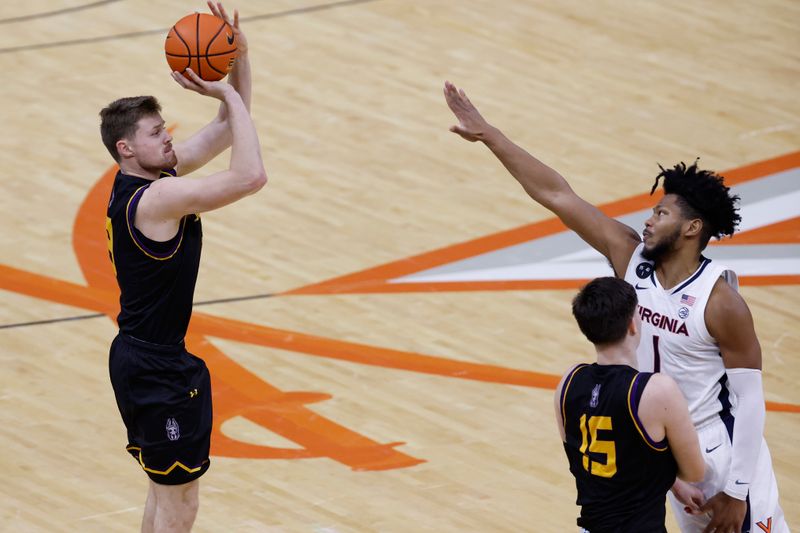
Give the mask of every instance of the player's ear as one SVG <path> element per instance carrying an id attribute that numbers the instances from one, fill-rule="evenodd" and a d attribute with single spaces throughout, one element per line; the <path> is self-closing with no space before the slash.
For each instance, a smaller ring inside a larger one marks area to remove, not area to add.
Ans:
<path id="1" fill-rule="evenodd" d="M 133 156 L 133 151 L 129 143 L 126 139 L 121 139 L 116 142 L 116 147 L 119 154 L 121 158 L 129 158 Z"/>
<path id="2" fill-rule="evenodd" d="M 639 317 L 637 313 L 634 313 L 628 325 L 627 331 L 628 335 L 635 336 L 639 333 L 641 326 Z"/>
<path id="3" fill-rule="evenodd" d="M 688 221 L 684 231 L 685 236 L 690 237 L 694 236 L 699 235 L 703 228 L 703 222 L 701 218 L 696 218 Z"/>

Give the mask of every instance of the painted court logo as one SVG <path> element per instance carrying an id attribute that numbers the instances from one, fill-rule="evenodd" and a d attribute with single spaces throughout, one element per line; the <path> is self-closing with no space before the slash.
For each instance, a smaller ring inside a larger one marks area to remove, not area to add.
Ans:
<path id="1" fill-rule="evenodd" d="M 166 430 L 167 436 L 170 441 L 177 441 L 180 437 L 180 429 L 178 424 L 175 418 L 169 418 L 166 423 Z"/>
<path id="2" fill-rule="evenodd" d="M 217 339 L 284 351 L 299 357 L 312 357 L 442 378 L 553 390 L 561 376 L 529 370 L 496 366 L 313 335 L 300 331 L 283 329 L 195 310 L 185 343 L 208 364 L 215 391 L 211 454 L 217 457 L 290 460 L 326 458 L 357 471 L 378 471 L 412 467 L 426 460 L 404 453 L 402 440 L 380 442 L 338 422 L 334 417 L 314 409 L 312 404 L 332 399 L 332 394 L 319 390 L 283 390 L 230 357 L 217 343 Z M 281 293 L 277 296 L 441 291 L 575 289 L 596 275 L 610 275 L 608 262 L 556 219 L 549 219 Z M 736 237 L 711 246 L 718 259 L 737 271 L 745 285 L 800 284 L 800 165 L 800 152 L 724 173 L 744 202 L 742 218 L 751 222 Z M 57 279 L 0 263 L 0 289 L 47 301 L 73 306 L 115 318 L 119 311 L 119 294 L 106 243 L 97 238 L 97 229 L 103 227 L 116 167 L 109 168 L 87 194 L 75 220 L 72 243 L 86 284 Z M 633 227 L 642 227 L 656 199 L 645 194 L 603 206 L 604 212 Z M 226 422 L 240 417 L 293 443 L 289 446 L 272 446 L 243 441 L 223 431 Z M 800 413 L 800 404 L 766 401 L 767 410 Z M 176 418 L 166 421 L 167 438 L 178 440 L 181 434 Z M 650 315 L 650 320 L 668 327 L 666 319 Z M 677 317 L 669 325 L 680 328 Z M 760 528 L 771 527 L 767 520 Z"/>

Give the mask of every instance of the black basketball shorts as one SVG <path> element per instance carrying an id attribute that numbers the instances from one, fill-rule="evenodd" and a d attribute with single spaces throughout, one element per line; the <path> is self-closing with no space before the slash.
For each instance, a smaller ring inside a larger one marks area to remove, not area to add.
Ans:
<path id="1" fill-rule="evenodd" d="M 187 352 L 184 345 L 156 345 L 121 333 L 112 342 L 109 359 L 109 371 L 118 407 L 128 434 L 127 450 L 153 481 L 160 484 L 175 485 L 187 483 L 202 476 L 210 465 L 209 454 L 212 425 L 212 409 L 210 375 L 203 360 Z"/>

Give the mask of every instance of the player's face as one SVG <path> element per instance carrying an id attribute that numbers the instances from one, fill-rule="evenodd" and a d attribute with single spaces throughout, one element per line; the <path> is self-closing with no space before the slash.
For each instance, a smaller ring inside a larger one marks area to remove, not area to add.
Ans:
<path id="1" fill-rule="evenodd" d="M 131 143 L 137 163 L 144 169 L 151 170 L 158 170 L 172 168 L 177 164 L 177 159 L 172 146 L 172 137 L 166 129 L 165 124 L 160 115 L 151 115 L 139 120 L 134 138 Z"/>
<path id="2" fill-rule="evenodd" d="M 642 254 L 646 259 L 657 261 L 667 253 L 673 251 L 680 238 L 684 220 L 675 195 L 666 195 L 653 209 L 653 214 L 645 223 L 645 228 L 643 233 L 644 247 Z"/>

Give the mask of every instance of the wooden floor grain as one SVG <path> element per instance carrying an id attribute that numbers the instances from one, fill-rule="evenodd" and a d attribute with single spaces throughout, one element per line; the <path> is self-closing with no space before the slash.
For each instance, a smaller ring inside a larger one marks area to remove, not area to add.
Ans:
<path id="1" fill-rule="evenodd" d="M 568 308 L 574 288 L 406 291 L 339 284 L 336 293 L 299 289 L 548 219 L 552 215 L 530 201 L 490 153 L 447 132 L 453 120 L 440 91 L 445 78 L 463 87 L 488 119 L 566 176 L 576 191 L 592 203 L 605 204 L 648 192 L 659 164 L 700 159 L 702 165 L 722 172 L 799 151 L 800 4 L 786 0 L 690 2 L 399 1 L 242 0 L 237 3 L 251 48 L 254 77 L 253 110 L 270 179 L 267 189 L 231 207 L 203 215 L 205 241 L 189 347 L 208 360 L 215 377 L 215 437 L 211 471 L 202 479 L 197 532 L 574 531 L 575 490 L 551 415 L 554 377 L 593 352 L 574 324 Z M 0 5 L 0 98 L 3 102 L 0 141 L 0 289 L 0 531 L 137 531 L 144 503 L 146 477 L 124 451 L 125 436 L 108 379 L 107 362 L 115 300 L 103 249 L 103 187 L 112 162 L 98 138 L 98 111 L 117 96 L 156 94 L 178 140 L 204 125 L 215 113 L 214 102 L 183 91 L 169 78 L 162 43 L 171 24 L 203 3 L 134 1 L 30 0 Z M 793 440 L 800 431 L 798 281 L 743 286 L 764 352 L 764 386 L 770 406 L 765 428 L 789 524 L 800 524 L 800 455 Z M 797 243 L 796 215 L 787 215 L 791 243 Z M 224 168 L 226 155 L 207 168 Z"/>

